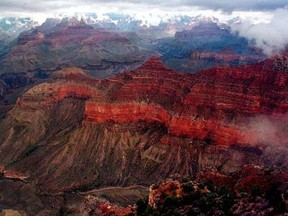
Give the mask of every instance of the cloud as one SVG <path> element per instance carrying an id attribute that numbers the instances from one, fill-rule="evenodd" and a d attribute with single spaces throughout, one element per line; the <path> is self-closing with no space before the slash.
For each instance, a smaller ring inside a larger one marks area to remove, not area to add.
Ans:
<path id="1" fill-rule="evenodd" d="M 283 0 L 273 0 L 275 1 L 267 0 L 256 0 L 252 1 L 236 0 L 231 1 L 231 0 L 222 1 L 218 0 L 219 1 L 211 0 L 179 0 L 177 1 L 172 1 L 176 3 L 175 4 L 174 6 L 178 4 L 178 3 L 183 4 L 189 6 L 196 6 L 214 10 L 232 11 L 237 10 L 249 11 L 250 10 L 258 11 L 267 10 L 274 10 L 278 8 L 282 8 L 286 6 L 287 5 L 287 1 Z"/>
<path id="2" fill-rule="evenodd" d="M 217 0 L 219 1 L 211 0 L 176 0 L 172 1 L 162 0 L 47 0 L 43 1 L 33 0 L 1 0 L 0 5 L 1 11 L 11 11 L 18 12 L 22 11 L 39 12 L 50 12 L 54 10 L 66 10 L 70 8 L 75 8 L 85 6 L 102 6 L 114 4 L 115 6 L 119 5 L 123 6 L 124 5 L 132 9 L 136 7 L 141 7 L 141 5 L 149 5 L 153 7 L 174 8 L 175 10 L 179 6 L 196 7 L 204 9 L 230 11 L 238 10 L 247 11 L 253 10 L 254 11 L 273 10 L 286 7 L 288 6 L 287 0 L 256 0 L 252 1 L 240 0 Z"/>
<path id="3" fill-rule="evenodd" d="M 35 0 L 0 0 L 0 16 L 32 17 L 40 23 L 44 22 L 47 17 L 54 17 L 57 15 L 73 15 L 76 13 L 96 13 L 97 15 L 104 14 L 108 12 L 125 13 L 152 23 L 153 24 L 161 22 L 165 14 L 166 18 L 170 16 L 181 15 L 195 16 L 200 15 L 212 17 L 213 16 L 224 22 L 229 20 L 232 16 L 247 17 L 247 20 L 237 25 L 233 25 L 232 29 L 239 32 L 239 34 L 251 40 L 255 40 L 256 45 L 262 48 L 266 54 L 270 54 L 274 51 L 280 50 L 288 41 L 288 31 L 287 27 L 288 19 L 288 4 L 287 0 L 256 0 L 252 1 L 240 0 L 176 0 L 172 1 L 162 0 L 47 0 L 43 1 Z M 274 15 L 271 20 L 271 14 Z"/>
<path id="4" fill-rule="evenodd" d="M 67 1 L 61 0 L 49 0 L 45 1 L 29 0 L 24 0 L 20 1 L 16 0 L 1 0 L 0 5 L 1 11 L 20 12 L 44 12 L 56 10 L 61 9 L 66 9 L 70 7 L 74 7 L 78 5 L 76 0 Z M 78 3 L 81 2 L 80 0 Z"/>
<path id="5" fill-rule="evenodd" d="M 288 164 L 288 136 L 287 138 L 288 130 L 288 113 L 280 116 L 269 116 L 261 115 L 254 117 L 249 118 L 245 125 L 246 129 L 242 133 L 249 133 L 253 132 L 255 134 L 254 139 L 251 144 L 253 144 L 261 148 L 263 151 L 262 157 L 267 164 L 265 165 L 283 164 L 287 166 Z"/>
<path id="6" fill-rule="evenodd" d="M 232 30 L 239 32 L 240 35 L 245 37 L 250 40 L 254 40 L 257 46 L 263 49 L 264 52 L 269 55 L 282 50 L 288 43 L 288 30 L 287 26 L 288 20 L 288 9 L 278 9 L 274 11 L 274 15 L 269 23 L 264 23 L 254 24 L 248 20 L 238 24 L 232 26 Z"/>
<path id="7" fill-rule="evenodd" d="M 288 113 L 285 114 L 280 116 L 271 116 L 261 115 L 254 117 L 249 118 L 245 126 L 248 133 L 252 131 L 255 135 L 253 143 L 257 145 L 258 144 L 262 144 L 272 146 L 284 146 L 288 148 L 288 139 L 287 135 L 288 131 Z"/>

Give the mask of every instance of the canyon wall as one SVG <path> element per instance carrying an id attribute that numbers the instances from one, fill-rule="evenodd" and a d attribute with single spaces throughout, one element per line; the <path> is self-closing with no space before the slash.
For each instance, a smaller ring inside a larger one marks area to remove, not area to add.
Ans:
<path id="1" fill-rule="evenodd" d="M 194 175 L 200 171 L 210 169 L 225 173 L 237 170 L 244 164 L 269 165 L 284 163 L 287 158 L 287 125 L 283 120 L 288 110 L 288 73 L 273 70 L 273 62 L 268 60 L 256 65 L 234 68 L 224 67 L 202 71 L 196 74 L 179 73 L 165 67 L 159 59 L 152 58 L 135 71 L 125 72 L 115 77 L 107 79 L 98 79 L 88 76 L 80 69 L 70 68 L 53 73 L 50 81 L 34 86 L 19 98 L 16 105 L 0 123 L 0 151 L 5 157 L 0 157 L 0 163 L 3 173 L 32 183 L 47 193 L 56 193 L 78 189 L 85 190 L 101 186 L 141 184 L 148 185 L 172 174 Z M 274 125 L 278 132 L 269 135 L 269 143 L 259 139 L 259 124 L 252 124 L 253 119 L 261 119 L 263 115 L 273 122 L 282 122 Z"/>

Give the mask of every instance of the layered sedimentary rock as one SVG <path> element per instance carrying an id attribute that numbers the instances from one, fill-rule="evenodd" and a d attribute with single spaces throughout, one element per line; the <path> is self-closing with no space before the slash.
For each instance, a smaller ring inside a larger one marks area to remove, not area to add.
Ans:
<path id="1" fill-rule="evenodd" d="M 227 48 L 222 50 L 218 52 L 208 51 L 193 51 L 187 60 L 186 64 L 190 67 L 194 66 L 196 72 L 197 71 L 207 68 L 211 68 L 219 66 L 236 66 L 255 63 L 260 61 L 262 57 L 261 58 L 261 53 L 257 53 L 257 50 L 253 50 L 252 47 L 250 52 L 243 54 L 235 52 L 235 50 Z"/>
<path id="2" fill-rule="evenodd" d="M 48 72 L 56 70 L 60 68 L 75 66 L 89 70 L 95 75 L 102 77 L 109 76 L 113 73 L 121 71 L 132 66 L 139 65 L 151 55 L 156 53 L 142 49 L 135 45 L 126 38 L 114 31 L 99 28 L 95 29 L 81 21 L 73 19 L 64 19 L 60 22 L 56 20 L 48 20 L 40 26 L 21 33 L 17 39 L 17 44 L 12 44 L 9 50 L 1 56 L 0 62 L 1 68 L 0 73 L 38 72 Z"/>
<path id="3" fill-rule="evenodd" d="M 213 68 L 219 66 L 237 66 L 256 63 L 263 60 L 265 57 L 261 51 L 253 46 L 244 38 L 240 37 L 232 32 L 231 31 L 228 26 L 218 24 L 210 21 L 211 22 L 201 22 L 190 29 L 176 32 L 174 37 L 159 39 L 156 44 L 156 49 L 163 54 L 162 58 L 165 62 L 166 65 L 178 71 L 189 72 L 197 72 L 204 69 Z"/>
<path id="4" fill-rule="evenodd" d="M 3 173 L 13 173 L 23 177 L 27 181 L 37 185 L 43 192 L 54 193 L 77 189 L 84 190 L 101 186 L 142 184 L 147 185 L 171 174 L 192 175 L 201 170 L 214 169 L 226 173 L 237 170 L 242 165 L 248 163 L 263 165 L 278 163 L 282 164 L 287 158 L 287 124 L 283 120 L 288 110 L 288 73 L 273 70 L 273 61 L 268 60 L 257 65 L 234 68 L 219 68 L 203 71 L 197 74 L 182 74 L 166 68 L 158 59 L 152 58 L 135 71 L 127 72 L 110 79 L 96 79 L 89 76 L 79 69 L 75 68 L 66 69 L 53 74 L 50 81 L 35 86 L 18 99 L 16 105 L 1 122 L 0 151 L 5 157 L 0 157 L 0 164 L 3 168 Z M 266 134 L 264 141 L 260 136 L 270 130 L 268 126 L 260 128 L 263 115 L 276 132 Z M 277 157 L 270 155 L 269 144 L 273 144 L 273 155 L 277 152 Z M 260 124 L 253 121 L 258 116 Z M 276 126 L 270 122 L 280 122 Z"/>

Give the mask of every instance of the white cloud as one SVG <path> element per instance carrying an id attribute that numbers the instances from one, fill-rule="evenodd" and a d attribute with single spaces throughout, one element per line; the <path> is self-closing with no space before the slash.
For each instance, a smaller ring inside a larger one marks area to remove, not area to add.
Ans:
<path id="1" fill-rule="evenodd" d="M 70 16 L 76 13 L 96 13 L 99 17 L 104 15 L 108 12 L 113 12 L 132 15 L 131 16 L 141 20 L 149 25 L 158 25 L 163 19 L 167 19 L 181 15 L 186 15 L 194 17 L 199 15 L 218 18 L 220 21 L 225 22 L 234 17 L 239 17 L 244 20 L 241 24 L 233 25 L 233 31 L 239 31 L 240 35 L 250 39 L 254 39 L 257 46 L 263 48 L 264 52 L 268 54 L 283 48 L 288 41 L 288 31 L 287 27 L 288 19 L 288 4 L 287 0 L 257 0 L 253 1 L 239 0 L 176 0 L 172 1 L 162 0 L 73 0 L 47 0 L 43 1 L 33 0 L 0 0 L 0 16 L 5 17 L 9 16 L 26 17 L 31 17 L 42 23 L 48 17 Z"/>
<path id="2" fill-rule="evenodd" d="M 249 20 L 243 21 L 242 23 L 232 26 L 233 31 L 238 31 L 240 35 L 245 37 L 251 40 L 255 40 L 257 46 L 263 49 L 266 54 L 270 55 L 281 50 L 285 48 L 288 43 L 288 30 L 287 26 L 288 20 L 288 9 L 278 9 L 273 12 L 273 16 L 269 23 L 262 23 L 254 24 Z"/>
<path id="3" fill-rule="evenodd" d="M 268 165 L 281 164 L 287 164 L 288 156 L 288 139 L 287 135 L 288 131 L 288 113 L 287 114 L 271 116 L 272 115 L 260 115 L 246 119 L 246 121 L 243 125 L 243 130 L 242 132 L 244 136 L 248 135 L 250 145 L 253 145 L 262 150 L 262 154 L 261 159 L 267 163 L 272 163 Z"/>
<path id="4" fill-rule="evenodd" d="M 163 9 L 168 8 L 178 10 L 179 7 L 197 7 L 202 9 L 228 11 L 240 10 L 243 11 L 261 11 L 274 10 L 279 8 L 283 8 L 288 5 L 287 0 L 256 0 L 252 1 L 240 0 L 217 0 L 219 1 L 211 0 L 176 0 L 172 1 L 162 0 L 47 0 L 43 1 L 33 0 L 1 0 L 0 5 L 0 12 L 37 12 L 66 11 L 71 9 L 75 9 L 83 7 L 90 7 L 90 9 L 96 6 L 101 7 L 110 6 L 118 7 L 124 9 L 131 9 L 140 8 L 146 5 Z"/>

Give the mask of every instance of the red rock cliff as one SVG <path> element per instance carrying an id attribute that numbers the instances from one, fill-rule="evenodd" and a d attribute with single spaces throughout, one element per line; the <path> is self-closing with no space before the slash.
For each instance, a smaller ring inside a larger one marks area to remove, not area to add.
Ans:
<path id="1" fill-rule="evenodd" d="M 68 97 L 72 97 L 86 100 L 84 113 L 86 120 L 100 123 L 111 122 L 123 124 L 143 121 L 161 124 L 167 128 L 169 134 L 175 136 L 186 136 L 192 138 L 211 140 L 213 144 L 224 145 L 229 145 L 237 143 L 247 144 L 256 142 L 254 138 L 256 132 L 246 130 L 243 124 L 243 118 L 264 114 L 271 115 L 282 115 L 288 111 L 288 74 L 283 72 L 273 72 L 270 66 L 272 62 L 268 61 L 256 65 L 236 68 L 219 68 L 203 71 L 195 75 L 179 73 L 164 67 L 163 63 L 156 59 L 151 59 L 136 71 L 123 73 L 117 77 L 106 80 L 97 80 L 84 75 L 78 71 L 77 73 L 70 73 L 66 71 L 67 75 L 62 75 L 51 84 L 43 84 L 27 92 L 23 97 L 18 100 L 18 105 L 25 106 L 25 99 L 40 94 L 48 95 L 40 104 L 50 104 Z"/>
<path id="2" fill-rule="evenodd" d="M 83 71 L 76 68 L 70 68 L 54 73 L 49 82 L 34 86 L 19 98 L 16 105 L 0 123 L 0 152 L 6 157 L 0 157 L 0 166 L 14 177 L 23 176 L 30 182 L 36 185 L 43 191 L 56 193 L 80 188 L 95 187 L 95 182 L 101 186 L 130 185 L 137 184 L 148 185 L 172 174 L 193 175 L 202 170 L 212 169 L 227 173 L 239 170 L 242 165 L 249 163 L 260 164 L 273 164 L 282 163 L 287 157 L 287 121 L 283 117 L 288 110 L 288 78 L 286 73 L 273 69 L 273 61 L 265 61 L 258 65 L 235 68 L 219 68 L 203 71 L 197 74 L 188 74 L 180 73 L 164 67 L 163 63 L 156 59 L 150 59 L 143 66 L 132 72 L 125 72 L 111 79 L 96 79 L 87 75 Z M 272 120 L 267 127 L 262 127 L 266 121 L 261 120 L 256 128 L 251 126 L 250 119 L 258 118 L 264 115 Z M 283 144 L 281 148 L 267 145 L 268 141 Z M 273 127 L 274 121 L 283 123 L 281 128 Z"/>

